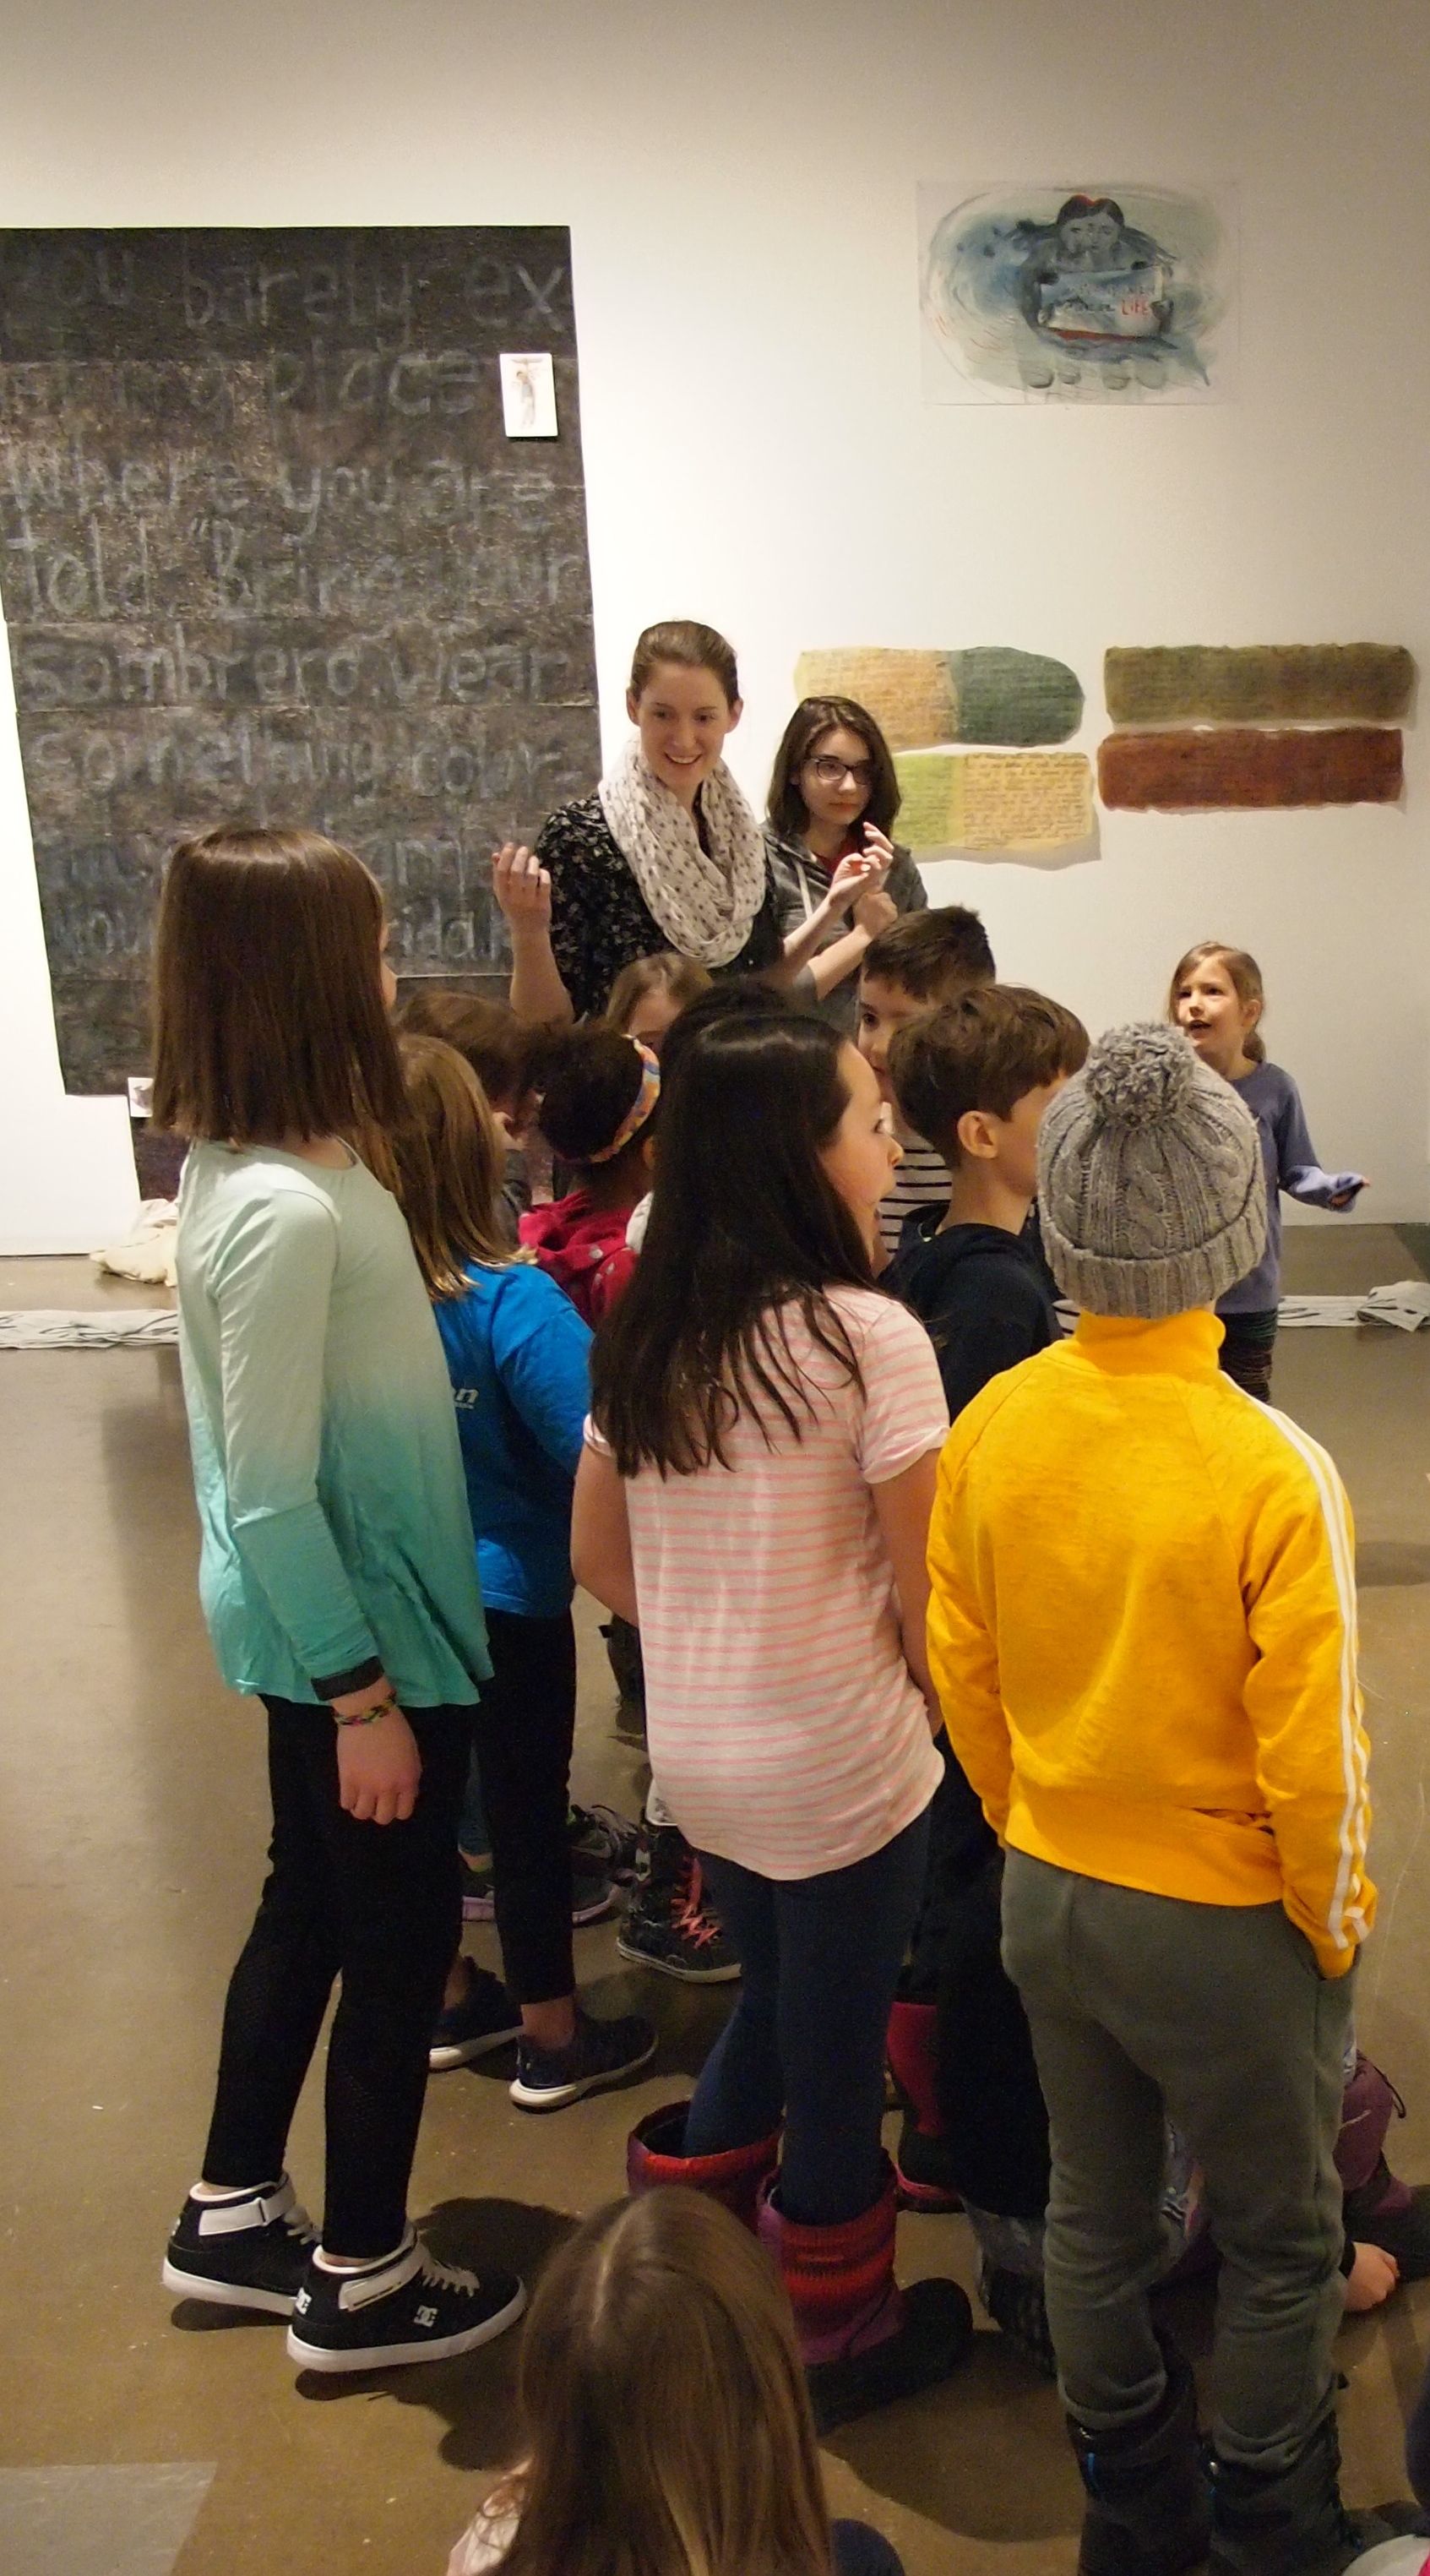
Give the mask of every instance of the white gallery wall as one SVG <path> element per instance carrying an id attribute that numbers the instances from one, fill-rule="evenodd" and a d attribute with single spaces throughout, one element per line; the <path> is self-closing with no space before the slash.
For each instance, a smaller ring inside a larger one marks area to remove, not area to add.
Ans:
<path id="1" fill-rule="evenodd" d="M 732 764 L 755 797 L 790 705 L 794 658 L 809 644 L 1020 645 L 1070 662 L 1087 690 L 1086 749 L 1102 735 L 1101 656 L 1109 643 L 1400 641 L 1430 664 L 1430 344 L 1422 314 L 1430 231 L 1430 12 L 1415 0 L 1043 0 L 722 0 L 237 0 L 211 11 L 173 0 L 3 0 L 0 225 L 568 223 L 572 230 L 603 727 L 608 750 L 622 738 L 625 665 L 638 627 L 661 614 L 706 617 L 739 644 L 747 708 Z M 1365 1221 L 1430 1215 L 1430 698 L 1408 737 L 1405 808 L 1181 818 L 1104 814 L 1100 861 L 1060 873 L 960 863 L 933 871 L 934 894 L 980 905 L 1003 973 L 1058 993 L 1093 1025 L 1156 1012 L 1180 950 L 1207 934 L 1252 947 L 1267 973 L 1270 1049 L 1300 1080 L 1323 1161 L 1370 1172 Z M 1238 189 L 1242 341 L 1235 403 L 1155 409 L 925 406 L 920 390 L 915 188 L 918 179 Z M 123 1218 L 134 1196 L 122 1108 L 62 1099 L 8 689 L 0 703 L 0 1078 L 6 1087 L 0 1250 L 82 1248 Z"/>

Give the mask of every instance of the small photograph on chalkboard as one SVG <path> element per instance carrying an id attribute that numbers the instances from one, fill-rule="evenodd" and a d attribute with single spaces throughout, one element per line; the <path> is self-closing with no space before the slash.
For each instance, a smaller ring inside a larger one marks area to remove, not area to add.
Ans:
<path id="1" fill-rule="evenodd" d="M 504 425 L 507 438 L 555 438 L 558 434 L 553 358 L 550 352 L 499 354 L 502 389 Z"/>
<path id="2" fill-rule="evenodd" d="M 149 1119 L 152 1114 L 152 1100 L 153 1082 L 152 1077 L 131 1077 L 127 1079 L 128 1110 L 131 1120 Z"/>

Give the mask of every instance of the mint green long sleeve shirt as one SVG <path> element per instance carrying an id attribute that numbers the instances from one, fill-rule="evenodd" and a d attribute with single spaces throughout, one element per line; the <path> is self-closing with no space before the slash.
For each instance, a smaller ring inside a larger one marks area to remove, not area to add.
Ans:
<path id="1" fill-rule="evenodd" d="M 206 1141 L 191 1148 L 181 1184 L 177 1255 L 181 1355 L 201 1530 L 200 1596 L 222 1677 L 235 1690 L 309 1703 L 337 1695 L 364 1666 L 381 1666 L 411 1707 L 473 1704 L 490 1667 L 453 1401 L 436 1324 L 397 1204 L 361 1163 L 333 1171 L 267 1146 L 238 1149 Z"/>

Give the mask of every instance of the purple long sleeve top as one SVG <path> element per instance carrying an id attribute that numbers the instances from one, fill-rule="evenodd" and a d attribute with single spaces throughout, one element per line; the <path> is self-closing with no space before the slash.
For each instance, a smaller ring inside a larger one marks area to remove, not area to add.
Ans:
<path id="1" fill-rule="evenodd" d="M 1263 1063 L 1231 1084 L 1257 1121 L 1266 1173 L 1267 1238 L 1262 1260 L 1218 1301 L 1217 1312 L 1225 1317 L 1275 1309 L 1280 1299 L 1281 1225 L 1280 1195 L 1283 1191 L 1303 1203 L 1325 1207 L 1343 1201 L 1348 1204 L 1364 1185 L 1364 1177 L 1354 1172 L 1328 1173 L 1317 1164 L 1299 1092 L 1291 1076 L 1275 1064 Z"/>

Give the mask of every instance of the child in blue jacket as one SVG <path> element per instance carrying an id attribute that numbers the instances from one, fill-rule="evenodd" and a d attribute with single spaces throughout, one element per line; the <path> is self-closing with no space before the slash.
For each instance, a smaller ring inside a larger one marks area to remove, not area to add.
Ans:
<path id="1" fill-rule="evenodd" d="M 492 1854 L 496 1919 L 507 1989 L 458 1958 L 441 2024 L 441 2064 L 464 2063 L 520 2035 L 512 2101 L 531 2111 L 558 2108 L 648 2062 L 656 2033 L 638 2016 L 598 2022 L 583 2010 L 574 1990 L 568 1790 L 577 1696 L 569 1536 L 573 1482 L 589 1400 L 587 1326 L 553 1279 L 512 1255 L 500 1222 L 502 1146 L 480 1084 L 462 1055 L 439 1039 L 410 1034 L 399 1041 L 412 1120 L 395 1141 L 402 1201 L 434 1307 L 454 1394 L 493 1668 L 476 1717 L 476 1753 Z"/>

